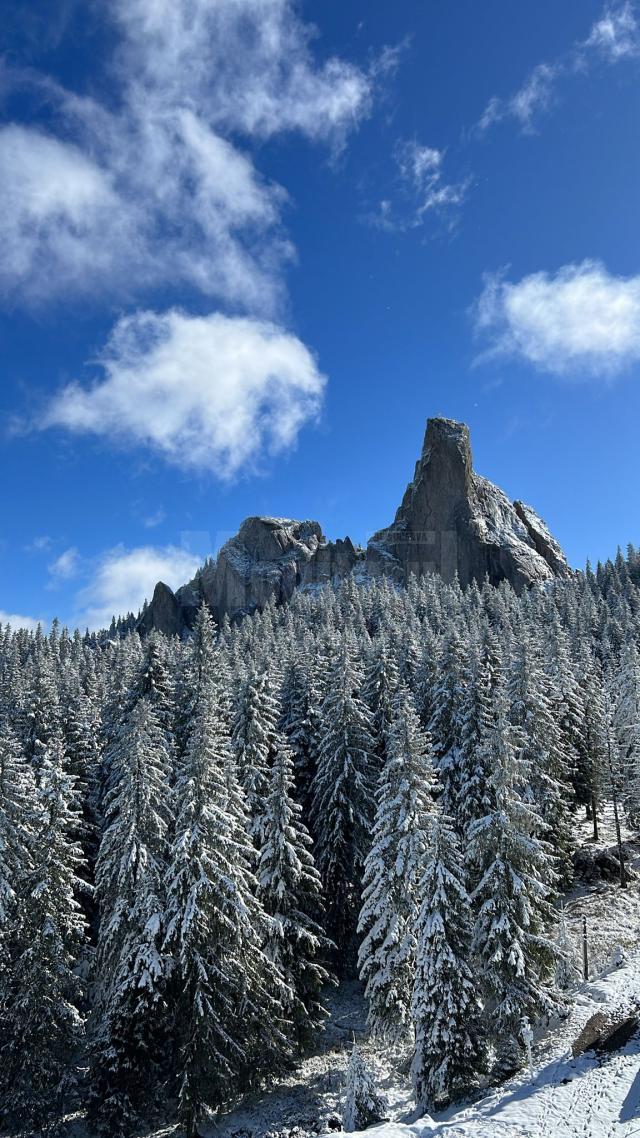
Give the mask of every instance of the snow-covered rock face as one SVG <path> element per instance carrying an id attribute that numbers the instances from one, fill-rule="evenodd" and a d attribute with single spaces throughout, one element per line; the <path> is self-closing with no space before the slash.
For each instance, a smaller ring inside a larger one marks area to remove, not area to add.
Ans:
<path id="1" fill-rule="evenodd" d="M 273 597 L 278 604 L 289 600 L 295 588 L 302 584 L 322 583 L 348 575 L 357 557 L 351 542 L 328 543 L 318 522 L 253 516 L 243 523 L 238 534 L 223 547 L 209 578 L 203 579 L 203 594 L 218 620 L 227 613 L 232 616 L 262 608 Z"/>
<path id="2" fill-rule="evenodd" d="M 527 586 L 570 573 L 565 557 L 545 525 L 532 509 L 519 502 L 512 503 L 500 489 L 473 472 L 469 430 L 464 424 L 441 418 L 428 420 L 422 454 L 392 525 L 374 535 L 367 550 L 367 565 L 373 574 L 392 572 L 398 579 L 407 580 L 411 574 L 438 573 L 450 582 L 457 574 L 462 585 L 487 577 L 494 585 L 505 579 L 519 592 Z"/>
<path id="3" fill-rule="evenodd" d="M 172 634 L 191 626 L 202 600 L 206 601 L 216 620 L 262 609 L 271 598 L 280 604 L 288 601 L 297 587 L 322 584 L 348 576 L 359 555 L 349 539 L 328 543 L 318 522 L 269 517 L 251 517 L 244 521 L 237 535 L 224 545 L 215 562 L 208 563 L 191 582 L 179 589 L 175 595 L 164 585 L 157 587 L 151 604 L 141 618 L 139 625 L 141 631 L 146 632 L 155 627 Z"/>
<path id="4" fill-rule="evenodd" d="M 488 577 L 493 584 L 506 579 L 519 593 L 526 586 L 571 573 L 561 549 L 535 511 L 520 502 L 512 503 L 500 489 L 473 471 L 469 432 L 466 425 L 438 417 L 428 420 L 423 450 L 392 525 L 376 534 L 367 547 L 366 564 L 349 539 L 328 542 L 318 522 L 274 517 L 250 517 L 244 521 L 237 535 L 225 544 L 216 561 L 208 564 L 193 580 L 173 594 L 165 585 L 159 586 L 138 627 L 144 633 L 155 627 L 171 635 L 192 625 L 199 605 L 204 598 L 217 621 L 263 608 L 272 597 L 278 604 L 288 601 L 296 588 L 337 581 L 349 575 L 356 565 L 373 576 L 388 575 L 399 581 L 434 571 L 450 582 L 457 573 L 462 585 Z"/>

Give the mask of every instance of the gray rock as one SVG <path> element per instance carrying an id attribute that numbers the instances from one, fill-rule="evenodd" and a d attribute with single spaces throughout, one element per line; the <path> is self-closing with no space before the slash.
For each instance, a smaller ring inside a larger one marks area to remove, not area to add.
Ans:
<path id="1" fill-rule="evenodd" d="M 178 599 L 169 586 L 162 582 L 158 582 L 154 590 L 152 601 L 138 620 L 138 630 L 143 636 L 154 629 L 168 636 L 179 635 L 183 632 L 185 625 L 184 611 Z"/>
<path id="2" fill-rule="evenodd" d="M 500 489 L 473 471 L 469 431 L 465 425 L 451 420 L 439 418 L 428 420 L 422 454 L 392 525 L 374 535 L 367 549 L 367 565 L 372 575 L 389 574 L 401 581 L 433 571 L 451 582 L 456 574 L 463 586 L 486 577 L 494 584 L 506 579 L 519 593 L 527 586 L 571 573 L 560 547 L 536 513 L 522 503 L 512 503 Z"/>
<path id="3" fill-rule="evenodd" d="M 250 517 L 244 521 L 237 535 L 224 545 L 215 561 L 208 562 L 193 580 L 174 593 L 165 585 L 157 585 L 152 602 L 138 623 L 142 633 L 154 628 L 172 634 L 192 627 L 199 605 L 205 600 L 217 621 L 262 609 L 269 600 L 285 604 L 298 587 L 311 587 L 345 579 L 357 565 L 371 576 L 388 575 L 399 582 L 407 581 L 411 574 L 438 573 L 451 582 L 457 572 L 461 585 L 487 577 L 494 584 L 507 580 L 519 592 L 532 584 L 571 574 L 562 550 L 536 513 L 520 501 L 514 503 L 497 487 L 473 471 L 468 427 L 451 419 L 428 419 L 423 451 L 392 525 L 378 532 L 370 542 L 365 555 L 348 540 L 327 541 L 318 522 L 271 517 Z"/>

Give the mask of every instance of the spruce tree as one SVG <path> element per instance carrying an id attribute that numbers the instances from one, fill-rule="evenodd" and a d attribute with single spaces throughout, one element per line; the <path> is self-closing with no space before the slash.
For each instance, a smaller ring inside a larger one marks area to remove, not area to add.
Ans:
<path id="1" fill-rule="evenodd" d="M 165 730 L 146 696 L 131 706 L 110 749 L 111 786 L 105 802 L 106 826 L 100 845 L 96 867 L 96 885 L 100 922 L 96 955 L 97 987 L 90 1060 L 90 1117 L 95 1124 L 111 1135 L 127 1135 L 153 1101 L 162 1068 L 165 1041 L 164 992 L 166 981 L 166 964 L 162 949 L 165 904 L 164 885 L 171 814 L 168 793 L 169 753 Z"/>
<path id="2" fill-rule="evenodd" d="M 465 640 L 455 627 L 446 638 L 439 666 L 439 675 L 432 698 L 433 711 L 429 725 L 429 730 L 433 743 L 435 762 L 439 777 L 442 809 L 457 821 L 462 802 L 461 787 L 461 748 L 463 725 L 463 713 L 465 692 L 470 680 L 468 650 Z"/>
<path id="3" fill-rule="evenodd" d="M 281 703 L 282 707 L 281 728 L 291 749 L 294 765 L 296 796 L 302 808 L 304 821 L 308 822 L 311 806 L 311 787 L 316 773 L 320 733 L 319 709 L 320 697 L 314 675 L 315 668 L 304 659 L 302 652 L 296 651 L 286 668 L 283 679 Z"/>
<path id="4" fill-rule="evenodd" d="M 289 1045 L 284 1028 L 282 1008 L 287 990 L 279 972 L 263 951 L 270 924 L 257 896 L 257 884 L 251 869 L 255 854 L 247 830 L 246 806 L 237 778 L 228 730 L 217 699 L 216 669 L 201 668 L 202 652 L 211 652 L 210 617 L 201 609 L 193 652 L 193 674 L 197 679 L 193 712 L 173 792 L 176 820 L 166 879 L 167 899 L 165 949 L 174 962 L 169 987 L 177 1060 L 174 1071 L 181 1122 L 191 1138 L 210 1110 L 220 1106 L 242 1087 L 247 1087 L 267 1071 L 276 1072 L 288 1057 Z"/>
<path id="5" fill-rule="evenodd" d="M 350 1132 L 364 1129 L 378 1122 L 383 1118 L 387 1108 L 386 1102 L 378 1088 L 376 1078 L 366 1065 L 359 1049 L 354 1042 L 351 1052 L 346 1075 L 345 1100 L 343 1111 L 343 1125 L 345 1131 Z"/>
<path id="6" fill-rule="evenodd" d="M 15 910 L 17 896 L 32 867 L 35 853 L 35 836 L 40 828 L 40 821 L 36 809 L 36 785 L 32 767 L 27 761 L 21 742 L 10 724 L 5 721 L 0 726 L 0 979 L 3 973 L 3 961 L 7 947 L 10 926 L 16 916 Z"/>
<path id="7" fill-rule="evenodd" d="M 555 714 L 554 693 L 550 678 L 543 668 L 538 652 L 527 636 L 523 634 L 517 646 L 511 666 L 509 682 L 510 718 L 516 729 L 516 738 L 523 759 L 526 764 L 540 815 L 544 824 L 543 834 L 554 850 L 559 883 L 567 887 L 573 878 L 572 856 L 575 845 L 570 807 L 573 795 L 570 781 L 573 753 L 565 748 L 563 735 Z"/>
<path id="8" fill-rule="evenodd" d="M 485 1069 L 485 1055 L 480 1024 L 481 1005 L 471 955 L 473 929 L 469 899 L 463 883 L 464 871 L 458 842 L 450 820 L 439 811 L 431 815 L 429 844 L 420 885 L 421 905 L 415 928 L 417 946 L 415 979 L 411 1005 L 411 1016 L 415 1033 L 415 1044 L 412 1065 L 412 1078 L 417 1104 L 424 1109 L 440 1109 L 469 1090 L 476 1076 Z"/>
<path id="9" fill-rule="evenodd" d="M 469 830 L 470 852 L 482 875 L 472 897 L 477 912 L 473 947 L 479 961 L 479 970 L 496 1053 L 496 1072 L 516 1070 L 521 1060 L 520 1025 L 525 1014 L 531 1018 L 553 1007 L 552 981 L 555 953 L 554 945 L 546 932 L 554 917 L 551 902 L 555 877 L 551 847 L 539 835 L 545 827 L 529 795 L 529 769 L 519 753 L 516 732 L 509 722 L 506 692 L 501 683 L 494 694 L 494 723 L 486 728 L 486 740 L 491 767 L 490 790 L 494 805 L 488 814 L 474 822 Z"/>
<path id="10" fill-rule="evenodd" d="M 379 637 L 372 647 L 365 672 L 361 694 L 371 713 L 371 729 L 379 761 L 379 769 L 383 767 L 387 754 L 388 733 L 393 717 L 394 702 L 399 682 L 399 676 L 397 664 L 384 638 Z"/>
<path id="11" fill-rule="evenodd" d="M 359 968 L 368 1001 L 368 1020 L 374 1035 L 388 1039 L 402 1038 L 407 1031 L 415 966 L 415 944 L 414 929 L 418 906 L 418 889 L 426 843 L 428 816 L 433 807 L 432 793 L 434 781 L 430 740 L 421 727 L 407 687 L 400 687 L 394 705 L 393 719 L 388 734 L 388 755 L 378 790 L 372 844 L 366 858 L 358 930 L 363 936 L 359 952 Z"/>
<path id="12" fill-rule="evenodd" d="M 375 746 L 371 731 L 370 713 L 359 694 L 361 674 L 350 654 L 347 643 L 343 642 L 334 655 L 325 698 L 321 709 L 322 735 L 317 771 L 312 790 L 312 822 L 314 830 L 316 863 L 322 879 L 327 905 L 326 926 L 328 934 L 338 947 L 338 969 L 347 973 L 352 969 L 356 951 L 355 940 L 358 904 L 364 862 L 369 847 L 374 794 Z"/>
<path id="13" fill-rule="evenodd" d="M 14 1127 L 50 1131 L 60 1127 L 69 1097 L 77 1082 L 78 1050 L 85 1026 L 80 1009 L 84 995 L 78 967 L 85 952 L 85 927 L 78 898 L 81 883 L 82 851 L 71 835 L 78 832 L 79 816 L 73 778 L 63 770 L 64 752 L 50 740 L 45 755 L 40 757 L 38 787 L 23 820 L 30 832 L 22 832 L 30 857 L 17 881 L 16 901 L 8 923 L 8 958 L 0 989 L 0 1054 L 0 1091 L 4 1121 Z M 17 806 L 27 785 L 13 758 L 14 775 L 13 806 Z"/>
<path id="14" fill-rule="evenodd" d="M 279 708 L 272 694 L 268 674 L 264 669 L 260 673 L 253 667 L 241 687 L 233 730 L 233 741 L 240 780 L 245 792 L 249 818 L 249 830 L 258 849 L 263 841 L 264 807 L 269 785 L 269 770 L 275 751 L 278 732 Z"/>
<path id="15" fill-rule="evenodd" d="M 301 819 L 301 808 L 294 798 L 294 776 L 293 761 L 287 745 L 281 742 L 278 746 L 271 771 L 258 869 L 258 896 L 269 917 L 265 952 L 281 974 L 290 993 L 285 1002 L 285 1015 L 291 1024 L 294 1042 L 298 1050 L 304 1050 L 320 1027 L 326 1014 L 320 999 L 320 990 L 330 977 L 321 962 L 330 945 L 318 921 L 322 913 L 322 886 L 311 852 L 311 839 Z"/>
<path id="16" fill-rule="evenodd" d="M 640 657 L 635 642 L 631 641 L 623 647 L 619 669 L 616 674 L 613 713 L 613 725 L 618 751 L 618 766 L 620 770 L 622 787 L 622 796 L 625 810 L 632 824 L 637 826 L 640 821 Z"/>

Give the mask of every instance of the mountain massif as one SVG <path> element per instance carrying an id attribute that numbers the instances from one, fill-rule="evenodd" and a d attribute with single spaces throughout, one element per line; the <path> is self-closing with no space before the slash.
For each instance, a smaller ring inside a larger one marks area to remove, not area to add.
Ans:
<path id="1" fill-rule="evenodd" d="M 318 521 L 253 516 L 244 521 L 237 535 L 224 545 L 215 561 L 208 562 L 192 581 L 174 592 L 160 581 L 138 625 L 142 633 L 155 629 L 169 635 L 179 634 L 193 625 L 199 605 L 205 600 L 215 619 L 234 618 L 263 607 L 273 597 L 278 604 L 288 601 L 297 588 L 339 581 L 352 573 L 372 577 L 387 575 L 398 582 L 406 582 L 412 574 L 438 573 L 449 583 L 457 575 L 463 587 L 474 580 L 508 581 L 519 594 L 526 587 L 556 577 L 567 577 L 572 573 L 560 546 L 532 508 L 519 501 L 512 502 L 503 491 L 473 470 L 469 428 L 464 424 L 444 418 L 428 419 L 422 452 L 393 523 L 375 534 L 363 550 L 348 539 L 328 542 Z"/>

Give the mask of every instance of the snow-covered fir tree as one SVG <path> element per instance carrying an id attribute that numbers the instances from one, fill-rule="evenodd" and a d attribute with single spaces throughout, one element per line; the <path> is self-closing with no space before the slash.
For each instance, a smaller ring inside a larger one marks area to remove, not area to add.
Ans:
<path id="1" fill-rule="evenodd" d="M 354 1042 L 351 1052 L 346 1074 L 345 1097 L 343 1111 L 343 1127 L 346 1132 L 363 1130 L 381 1120 L 384 1116 L 387 1108 L 385 1099 L 380 1091 L 374 1074 L 366 1065 L 359 1049 Z"/>
<path id="2" fill-rule="evenodd" d="M 278 733 L 279 709 L 272 692 L 268 673 L 264 669 L 260 673 L 252 668 L 241 686 L 233 729 L 233 741 L 239 773 L 246 797 L 251 834 L 258 849 L 263 842 L 264 806 L 268 791 L 270 766 L 276 749 Z"/>
<path id="3" fill-rule="evenodd" d="M 301 817 L 301 808 L 294 798 L 294 771 L 292 757 L 287 745 L 279 742 L 269 777 L 269 793 L 266 801 L 262 843 L 258 867 L 258 896 L 269 917 L 265 952 L 281 974 L 289 993 L 285 999 L 285 1015 L 291 1026 L 296 1047 L 302 1052 L 311 1041 L 326 1015 L 319 993 L 330 976 L 321 962 L 331 945 L 317 920 L 322 919 L 322 886 L 311 852 L 311 839 Z"/>
<path id="4" fill-rule="evenodd" d="M 565 886 L 571 883 L 573 875 L 572 855 L 574 851 L 571 774 L 574 752 L 565 748 L 565 742 L 558 718 L 554 714 L 554 693 L 550 678 L 543 667 L 541 655 L 528 637 L 523 636 L 514 651 L 509 680 L 510 719 L 516 728 L 516 742 L 526 766 L 530 782 L 544 826 L 544 835 L 555 852 L 558 880 Z"/>
<path id="5" fill-rule="evenodd" d="M 16 908 L 21 889 L 32 868 L 35 854 L 35 840 L 42 824 L 36 806 L 36 783 L 32 767 L 27 761 L 23 746 L 10 723 L 4 721 L 0 726 L 0 982 L 3 975 L 3 964 L 11 930 L 17 917 Z"/>
<path id="6" fill-rule="evenodd" d="M 429 724 L 429 731 L 433 741 L 435 761 L 438 772 L 442 808 L 450 816 L 457 819 L 462 803 L 461 784 L 461 758 L 460 753 L 463 725 L 463 713 L 465 690 L 469 682 L 469 664 L 467 644 L 455 626 L 445 640 L 439 664 L 438 676 L 431 701 L 433 711 Z"/>
<path id="7" fill-rule="evenodd" d="M 296 796 L 302 807 L 304 818 L 308 819 L 311 807 L 311 789 L 316 772 L 320 734 L 320 695 L 317 685 L 314 662 L 307 661 L 303 653 L 297 650 L 284 670 L 281 695 L 282 714 L 280 726 L 291 750 L 294 765 Z"/>
<path id="8" fill-rule="evenodd" d="M 555 956 L 554 942 L 546 931 L 554 920 L 551 905 L 556 876 L 552 847 L 540 836 L 545 827 L 529 793 L 530 771 L 520 752 L 518 735 L 510 723 L 506 688 L 500 682 L 494 695 L 494 722 L 486 728 L 485 742 L 490 758 L 490 792 L 493 804 L 489 813 L 472 824 L 469 831 L 470 854 L 481 873 L 472 897 L 477 912 L 472 949 L 479 960 L 481 980 L 496 1053 L 495 1071 L 508 1071 L 518 1068 L 521 1056 L 520 1027 L 524 1014 L 532 1018 L 554 1006 L 551 985 Z"/>
<path id="9" fill-rule="evenodd" d="M 624 806 L 630 821 L 636 826 L 640 820 L 640 657 L 635 641 L 629 640 L 622 649 L 619 667 L 615 673 L 612 702 L 613 712 L 613 729 L 617 746 L 617 766 L 619 771 Z"/>
<path id="10" fill-rule="evenodd" d="M 417 1102 L 424 1110 L 441 1108 L 470 1089 L 476 1077 L 485 1070 L 486 1058 L 481 1021 L 481 1006 L 471 953 L 473 926 L 469 898 L 464 885 L 464 870 L 458 842 L 450 820 L 438 808 L 430 817 L 430 835 L 420 887 L 421 904 L 415 927 L 416 944 L 416 966 L 410 1014 L 416 1036 L 412 1064 L 412 1079 Z"/>
<path id="11" fill-rule="evenodd" d="M 388 756 L 380 779 L 371 847 L 365 861 L 361 909 L 358 930 L 362 937 L 359 952 L 359 968 L 368 1002 L 368 1020 L 374 1034 L 384 1039 L 402 1038 L 408 1030 L 415 963 L 415 924 L 419 901 L 419 884 L 427 839 L 428 817 L 433 808 L 434 775 L 430 739 L 422 729 L 408 689 L 402 685 L 396 696 L 387 744 Z"/>
<path id="12" fill-rule="evenodd" d="M 106 826 L 99 849 L 96 870 L 96 887 L 100 918 L 96 955 L 97 987 L 90 1060 L 91 1117 L 98 1126 L 111 1134 L 129 1134 L 143 1108 L 152 1101 L 164 1058 L 166 962 L 162 948 L 165 913 L 164 877 L 166 869 L 171 815 L 168 778 L 169 752 L 165 729 L 147 696 L 131 705 L 108 753 L 111 784 L 105 802 Z"/>
<path id="13" fill-rule="evenodd" d="M 46 754 L 40 757 L 37 788 L 29 806 L 25 803 L 22 832 L 27 845 L 28 860 L 24 859 L 13 881 L 16 895 L 2 939 L 8 938 L 0 983 L 0 1097 L 3 1120 L 11 1126 L 49 1132 L 60 1125 L 77 1083 L 84 1019 L 81 1009 L 84 995 L 78 967 L 86 951 L 85 926 L 78 897 L 81 888 L 82 852 L 72 836 L 77 833 L 80 819 L 73 777 L 64 771 L 64 751 L 49 740 Z M 5 802 L 10 809 L 19 807 L 28 784 L 15 753 L 5 768 L 13 767 L 12 786 Z"/>
<path id="14" fill-rule="evenodd" d="M 215 674 L 200 672 L 191 727 L 179 765 L 173 795 L 176 819 L 167 875 L 166 935 L 164 949 L 173 961 L 170 989 L 173 1028 L 179 1057 L 173 1074 L 176 1078 L 180 1119 L 191 1138 L 209 1110 L 219 1106 L 242 1084 L 248 1084 L 262 1072 L 277 1070 L 288 1052 L 282 1008 L 287 992 L 281 977 L 262 949 L 269 928 L 265 913 L 256 897 L 256 884 L 251 871 L 253 848 L 248 834 L 244 797 L 236 778 L 230 738 L 216 700 Z M 204 612 L 200 614 L 199 639 L 213 631 Z M 242 1015 L 232 1015 L 231 1009 L 242 1009 Z"/>
<path id="15" fill-rule="evenodd" d="M 362 873 L 370 842 L 370 831 L 373 814 L 376 764 L 375 745 L 371 731 L 371 714 L 359 694 L 363 674 L 353 655 L 353 646 L 344 640 L 336 649 L 328 680 L 327 692 L 321 710 L 321 739 L 317 770 L 312 789 L 312 821 L 316 843 L 315 855 L 326 897 L 326 928 L 338 951 L 337 968 L 348 972 L 353 966 L 356 951 L 355 940 Z"/>

